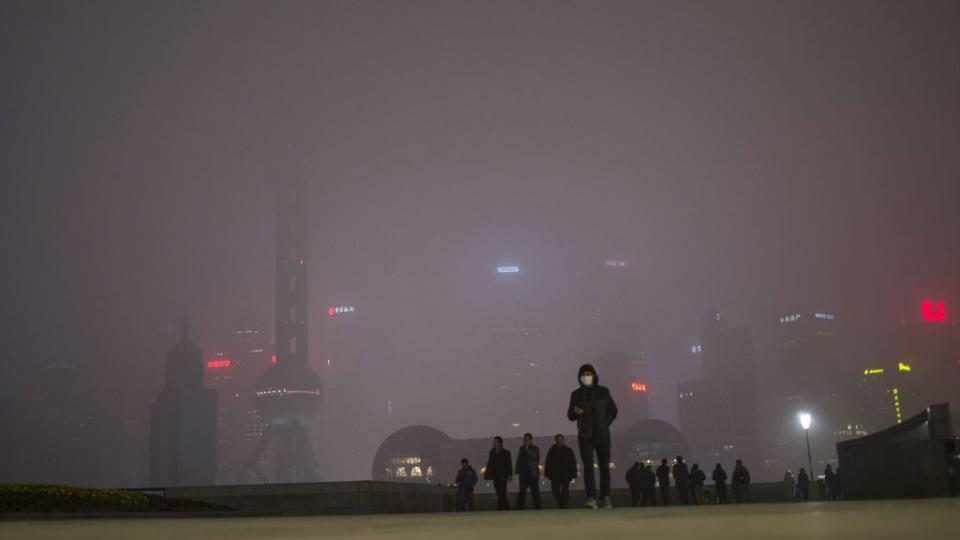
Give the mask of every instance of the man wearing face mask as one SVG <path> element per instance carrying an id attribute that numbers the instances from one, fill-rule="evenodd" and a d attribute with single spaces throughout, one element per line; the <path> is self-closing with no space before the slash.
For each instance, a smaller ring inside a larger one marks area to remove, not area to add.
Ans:
<path id="1" fill-rule="evenodd" d="M 599 505 L 605 508 L 612 508 L 610 497 L 610 474 L 609 469 L 611 442 L 609 428 L 617 415 L 617 408 L 609 391 L 605 386 L 600 386 L 596 371 L 592 365 L 584 364 L 578 371 L 579 388 L 572 392 L 567 416 L 569 420 L 577 422 L 579 450 L 583 466 L 583 471 L 586 494 L 586 507 L 598 508 L 598 494 L 596 489 L 593 471 L 595 453 L 599 471 L 600 480 Z"/>

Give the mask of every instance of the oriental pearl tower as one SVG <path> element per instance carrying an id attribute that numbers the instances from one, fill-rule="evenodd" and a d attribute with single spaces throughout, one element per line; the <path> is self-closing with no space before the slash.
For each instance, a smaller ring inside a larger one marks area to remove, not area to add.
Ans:
<path id="1" fill-rule="evenodd" d="M 243 482 L 252 476 L 263 482 L 270 481 L 258 468 L 265 450 L 272 447 L 275 469 L 272 481 L 279 483 L 317 481 L 317 464 L 308 434 L 308 427 L 322 401 L 323 392 L 319 377 L 309 366 L 307 286 L 306 219 L 305 185 L 301 180 L 281 184 L 277 190 L 276 223 L 276 280 L 275 343 L 276 361 L 262 375 L 256 389 L 258 411 L 268 424 L 241 473 L 239 481 Z"/>

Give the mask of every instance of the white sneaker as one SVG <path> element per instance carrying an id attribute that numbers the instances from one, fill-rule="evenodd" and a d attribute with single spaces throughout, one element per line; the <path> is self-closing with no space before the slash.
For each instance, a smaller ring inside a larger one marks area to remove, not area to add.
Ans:
<path id="1" fill-rule="evenodd" d="M 585 503 L 585 507 L 588 508 L 597 509 L 598 507 L 596 499 L 592 497 L 590 497 L 586 499 Z"/>
<path id="2" fill-rule="evenodd" d="M 612 502 L 609 496 L 602 498 L 601 503 L 602 507 L 606 509 L 610 509 L 613 508 L 612 503 Z"/>

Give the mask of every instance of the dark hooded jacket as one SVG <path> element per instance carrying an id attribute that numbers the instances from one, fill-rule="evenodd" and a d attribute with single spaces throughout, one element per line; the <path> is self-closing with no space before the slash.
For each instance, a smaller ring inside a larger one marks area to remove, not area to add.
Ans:
<path id="1" fill-rule="evenodd" d="M 580 388 L 572 392 L 568 409 L 568 420 L 577 422 L 578 434 L 579 439 L 594 440 L 600 440 L 609 439 L 610 435 L 609 427 L 615 419 L 618 411 L 610 392 L 606 387 L 599 385 L 599 376 L 591 364 L 585 364 L 578 369 L 577 380 Z M 592 387 L 584 387 L 580 381 L 581 374 L 588 371 L 595 375 Z M 575 413 L 574 407 L 578 407 L 586 411 L 578 417 Z"/>

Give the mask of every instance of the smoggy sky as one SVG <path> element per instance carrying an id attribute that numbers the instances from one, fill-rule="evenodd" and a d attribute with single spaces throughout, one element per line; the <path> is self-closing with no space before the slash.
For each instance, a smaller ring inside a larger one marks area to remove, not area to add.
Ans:
<path id="1" fill-rule="evenodd" d="M 414 389 L 427 371 L 440 388 L 482 362 L 473 317 L 495 264 L 517 262 L 555 293 L 580 269 L 612 257 L 628 260 L 637 273 L 645 325 L 642 334 L 655 376 L 666 385 L 695 373 L 685 353 L 697 336 L 700 312 L 714 307 L 758 332 L 793 305 L 821 304 L 868 328 L 889 323 L 906 297 L 929 290 L 956 294 L 960 262 L 960 4 L 954 1 L 780 2 L 345 2 L 59 2 L 6 0 L 0 4 L 0 132 L 3 341 L 29 357 L 75 355 L 110 384 L 118 367 L 136 371 L 169 344 L 144 342 L 188 311 L 202 342 L 223 334 L 243 313 L 255 312 L 271 327 L 273 314 L 273 182 L 305 177 L 310 190 L 311 303 L 315 322 L 331 301 L 370 305 L 366 336 L 382 354 L 368 361 Z M 459 435 L 470 430 L 432 409 L 424 419 Z M 672 394 L 663 394 L 653 414 L 675 418 Z M 410 419 L 429 401 L 409 391 Z"/>

